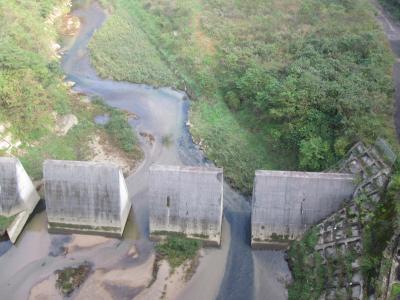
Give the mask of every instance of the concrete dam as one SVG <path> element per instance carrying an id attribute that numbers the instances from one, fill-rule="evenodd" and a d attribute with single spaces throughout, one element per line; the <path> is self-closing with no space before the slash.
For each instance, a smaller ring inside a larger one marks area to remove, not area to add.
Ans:
<path id="1" fill-rule="evenodd" d="M 5 228 L 5 232 L 13 243 L 15 243 L 27 221 L 39 201 L 40 198 L 30 178 L 23 167 L 20 161 L 16 158 L 0 157 L 0 217 L 6 218 L 9 220 L 7 228 Z"/>
<path id="2" fill-rule="evenodd" d="M 128 197 L 133 206 L 134 217 L 129 216 L 123 239 L 109 240 L 105 243 L 81 250 L 71 247 L 81 237 L 77 235 L 49 235 L 47 230 L 46 211 L 41 212 L 27 225 L 18 248 L 12 248 L 0 257 L 0 268 L 7 271 L 0 272 L 0 293 L 18 299 L 27 299 L 36 283 L 47 283 L 57 269 L 71 266 L 83 260 L 88 260 L 94 264 L 95 272 L 78 292 L 77 296 L 95 297 L 114 292 L 116 286 L 133 298 L 138 293 L 146 292 L 146 288 L 140 289 L 141 284 L 147 284 L 145 267 L 152 264 L 151 258 L 154 254 L 154 246 L 148 240 L 152 210 L 148 204 L 153 197 L 147 197 L 154 181 L 150 179 L 150 166 L 154 163 L 166 166 L 198 166 L 209 167 L 213 166 L 193 144 L 185 125 L 189 104 L 180 93 L 165 88 L 157 89 L 147 86 L 101 79 L 91 67 L 87 49 L 87 45 L 92 35 L 102 24 L 107 16 L 96 2 L 77 10 L 73 14 L 83 20 L 81 30 L 76 40 L 66 52 L 63 58 L 63 67 L 69 79 L 75 82 L 74 91 L 91 96 L 101 96 L 106 103 L 116 108 L 136 113 L 140 118 L 130 123 L 139 132 L 149 132 L 155 136 L 155 144 L 151 147 L 144 143 L 144 149 L 146 156 L 143 166 L 134 174 L 125 179 L 128 190 Z M 221 239 L 221 247 L 217 249 L 205 249 L 205 254 L 194 276 L 177 299 L 285 299 L 285 279 L 289 271 L 282 251 L 251 251 L 251 207 L 247 198 L 231 188 L 225 183 L 223 187 L 223 211 Z M 185 200 L 174 202 L 170 195 L 170 204 L 182 205 L 180 216 L 185 217 Z M 162 137 L 171 134 L 173 143 L 167 147 L 161 144 Z M 166 212 L 168 194 L 162 194 L 160 204 Z M 76 252 L 64 253 L 62 247 L 68 247 Z M 144 279 L 137 280 L 135 274 L 140 274 Z M 139 230 L 139 235 L 131 235 L 134 230 Z M 178 187 L 171 186 L 177 192 L 180 196 Z M 122 183 L 113 180 L 116 187 Z M 133 223 L 139 225 L 132 231 Z M 104 273 L 104 280 L 100 277 L 99 273 Z M 283 232 L 287 232 L 287 227 L 282 227 Z M 201 190 L 207 190 L 206 186 L 201 186 Z M 159 287 L 155 281 L 154 289 Z M 216 194 L 217 187 L 211 192 Z M 334 169 L 334 173 L 343 171 Z M 130 278 L 122 283 L 123 278 Z M 93 281 L 100 284 L 93 286 Z M 110 281 L 113 275 L 117 278 Z M 344 173 L 350 173 L 347 169 Z"/>
<path id="3" fill-rule="evenodd" d="M 157 233 L 166 231 L 183 233 L 190 237 L 195 237 L 200 238 L 212 244 L 220 245 L 223 208 L 223 170 L 218 168 L 188 167 L 153 165 L 150 169 L 150 177 L 149 181 L 150 191 L 150 231 L 153 235 Z"/>
<path id="4" fill-rule="evenodd" d="M 263 246 L 272 247 L 287 246 L 289 240 L 298 239 L 310 227 L 338 210 L 343 204 L 351 199 L 356 189 L 355 176 L 351 174 L 272 171 L 264 171 L 258 170 L 255 174 L 251 216 L 251 246 L 256 247 Z M 131 205 L 125 180 L 120 169 L 111 163 L 47 160 L 43 165 L 44 183 L 44 194 L 49 230 L 53 232 L 67 231 L 122 236 Z M 149 168 L 149 219 L 150 235 L 154 236 L 168 232 L 182 233 L 189 237 L 203 240 L 210 244 L 220 246 L 223 209 L 223 169 L 210 167 L 176 166 L 154 164 Z M 38 200 L 37 192 L 18 160 L 2 158 L 0 162 L 1 174 L 0 206 L 4 216 L 16 214 L 32 203 L 36 204 Z"/>
<path id="5" fill-rule="evenodd" d="M 252 201 L 252 213 L 251 217 L 252 235 L 251 243 L 253 247 L 264 245 L 268 245 L 272 247 L 281 246 L 286 247 L 288 240 L 300 238 L 305 231 L 311 226 L 335 212 L 342 206 L 344 202 L 350 200 L 355 190 L 355 176 L 348 174 L 272 171 L 256 171 Z"/>
<path id="6" fill-rule="evenodd" d="M 74 231 L 78 230 L 83 232 L 122 236 L 131 206 L 128 196 L 128 193 L 124 178 L 120 169 L 111 163 L 103 163 L 47 160 L 44 164 L 43 172 L 44 176 L 44 190 L 49 229 L 53 231 Z"/>

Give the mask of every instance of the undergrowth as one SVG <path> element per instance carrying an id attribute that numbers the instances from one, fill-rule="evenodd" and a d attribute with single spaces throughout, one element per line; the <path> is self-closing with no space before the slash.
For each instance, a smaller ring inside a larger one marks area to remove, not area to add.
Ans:
<path id="1" fill-rule="evenodd" d="M 172 268 L 172 270 L 182 265 L 185 261 L 189 260 L 194 259 L 198 252 L 201 246 L 201 242 L 197 240 L 189 239 L 182 235 L 174 234 L 168 234 L 165 240 L 160 242 L 156 246 L 156 250 L 158 255 L 162 258 L 167 260 Z"/>

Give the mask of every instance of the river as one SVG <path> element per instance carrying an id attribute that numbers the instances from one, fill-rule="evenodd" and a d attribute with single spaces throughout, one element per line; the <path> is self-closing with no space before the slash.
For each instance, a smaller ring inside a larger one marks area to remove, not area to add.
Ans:
<path id="1" fill-rule="evenodd" d="M 94 32 L 99 29 L 108 16 L 97 2 L 91 1 L 78 6 L 72 13 L 81 19 L 81 27 L 77 36 L 70 42 L 62 59 L 62 66 L 68 80 L 75 82 L 74 91 L 91 96 L 101 96 L 107 104 L 136 114 L 140 118 L 130 121 L 131 126 L 138 132 L 145 132 L 155 136 L 155 142 L 151 145 L 143 139 L 139 139 L 145 156 L 143 163 L 126 179 L 133 208 L 123 240 L 110 239 L 85 247 L 71 247 L 83 238 L 78 235 L 56 235 L 48 234 L 45 212 L 43 208 L 32 218 L 15 246 L 3 243 L 0 248 L 4 252 L 0 259 L 0 294 L 8 299 L 27 299 L 32 293 L 32 287 L 54 281 L 54 270 L 89 260 L 95 267 L 95 271 L 77 293 L 73 294 L 72 298 L 83 299 L 88 295 L 103 299 L 106 292 L 114 299 L 130 299 L 145 292 L 146 287 L 126 286 L 111 280 L 105 284 L 112 276 L 116 277 L 130 276 L 139 282 L 133 273 L 126 273 L 129 267 L 139 275 L 149 265 L 154 254 L 153 243 L 148 240 L 148 168 L 153 163 L 180 165 L 212 165 L 194 143 L 186 125 L 190 103 L 185 93 L 168 88 L 155 88 L 146 85 L 100 79 L 91 65 L 87 46 Z M 220 249 L 211 248 L 205 249 L 196 272 L 189 282 L 185 283 L 175 298 L 182 299 L 265 299 L 278 300 L 288 298 L 284 281 L 291 277 L 282 251 L 253 251 L 250 247 L 250 207 L 249 200 L 224 184 L 224 216 L 222 245 Z M 167 135 L 173 141 L 165 146 L 161 140 Z M 137 254 L 132 258 L 126 254 L 134 248 Z M 65 253 L 65 247 L 76 251 Z M 143 299 L 153 298 L 144 294 Z"/>

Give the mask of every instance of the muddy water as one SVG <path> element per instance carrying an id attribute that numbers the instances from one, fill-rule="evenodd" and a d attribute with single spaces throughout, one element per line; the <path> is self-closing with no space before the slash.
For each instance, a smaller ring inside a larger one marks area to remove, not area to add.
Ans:
<path id="1" fill-rule="evenodd" d="M 38 213 L 29 224 L 16 246 L 9 248 L 0 258 L 0 295 L 7 295 L 9 299 L 25 299 L 34 285 L 52 275 L 54 270 L 88 260 L 94 264 L 96 268 L 110 269 L 144 265 L 154 253 L 153 244 L 148 241 L 148 184 L 147 179 L 149 166 L 154 163 L 185 165 L 212 165 L 193 143 L 186 126 L 188 112 L 190 104 L 185 94 L 168 88 L 155 89 L 149 86 L 101 79 L 91 67 L 87 49 L 87 45 L 94 32 L 101 26 L 107 17 L 98 3 L 89 1 L 80 1 L 75 3 L 74 14 L 81 19 L 82 25 L 79 33 L 68 45 L 62 63 L 63 68 L 69 80 L 76 82 L 74 90 L 91 96 L 101 96 L 109 105 L 135 113 L 139 118 L 131 121 L 131 125 L 139 132 L 151 133 L 155 138 L 155 142 L 151 145 L 145 140 L 139 140 L 145 153 L 145 159 L 132 176 L 126 178 L 134 212 L 131 216 L 123 240 L 113 240 L 66 255 L 64 251 L 74 237 L 66 235 L 51 235 L 47 233 L 45 212 Z M 224 190 L 224 207 L 223 246 L 219 249 L 206 249 L 196 273 L 179 294 L 178 299 L 286 299 L 286 291 L 284 282 L 290 275 L 282 252 L 270 251 L 250 251 L 250 205 L 244 197 L 225 185 Z M 134 245 L 139 255 L 134 259 L 128 259 L 126 254 Z M 166 136 L 171 142 L 165 145 L 161 142 Z"/>

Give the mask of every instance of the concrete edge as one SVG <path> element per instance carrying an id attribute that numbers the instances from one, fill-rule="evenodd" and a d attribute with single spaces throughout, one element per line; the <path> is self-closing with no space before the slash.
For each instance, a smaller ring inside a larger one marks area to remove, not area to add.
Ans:
<path id="1" fill-rule="evenodd" d="M 115 231 L 113 229 L 107 230 L 105 230 L 101 228 L 97 228 L 92 226 L 90 228 L 84 229 L 78 227 L 80 226 L 73 224 L 75 225 L 69 225 L 50 222 L 48 224 L 48 232 L 52 234 L 78 234 L 97 235 L 101 235 L 106 237 L 115 238 L 122 238 L 123 228 L 122 229 L 118 227 L 114 227 Z M 86 226 L 88 225 L 83 225 Z"/>
<path id="2" fill-rule="evenodd" d="M 23 230 L 29 218 L 33 212 L 40 200 L 39 196 L 34 203 L 27 209 L 19 213 L 13 221 L 8 227 L 7 230 L 6 230 L 10 240 L 13 244 L 15 244 L 19 236 Z"/>
<path id="3" fill-rule="evenodd" d="M 290 245 L 290 241 L 256 241 L 252 240 L 251 243 L 251 248 L 254 250 L 284 250 L 288 249 L 289 245 Z"/>
<path id="4" fill-rule="evenodd" d="M 190 235 L 183 234 L 183 236 L 189 239 L 198 240 L 202 242 L 203 247 L 218 248 L 222 247 L 221 246 L 221 237 L 220 235 L 218 240 L 216 239 L 212 240 L 199 237 Z M 168 233 L 162 234 L 156 234 L 150 233 L 149 238 L 150 240 L 154 242 L 158 242 L 162 240 L 168 236 Z M 178 234 L 178 232 L 172 232 L 172 231 L 169 233 L 174 234 Z"/>

